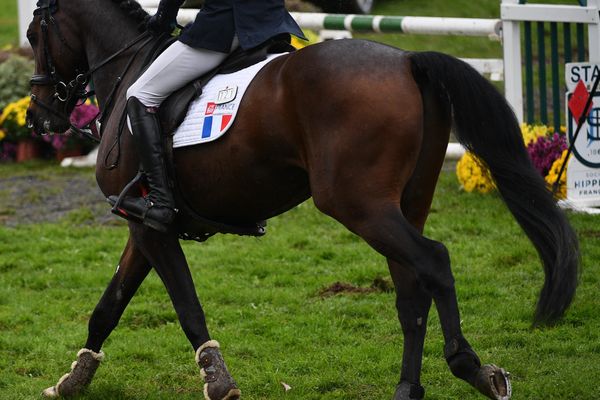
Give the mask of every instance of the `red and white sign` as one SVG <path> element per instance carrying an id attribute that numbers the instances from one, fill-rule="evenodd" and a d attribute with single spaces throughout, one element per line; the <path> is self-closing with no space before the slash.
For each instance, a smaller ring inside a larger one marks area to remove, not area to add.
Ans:
<path id="1" fill-rule="evenodd" d="M 577 137 L 575 135 L 578 123 L 584 115 L 584 109 L 590 95 L 590 91 L 596 78 L 600 75 L 600 64 L 592 63 L 568 63 L 565 69 L 567 87 L 569 91 L 567 95 L 567 137 L 569 145 L 574 142 L 572 154 L 567 167 L 567 200 L 576 206 L 583 207 L 593 207 L 600 206 L 600 93 L 596 92 L 588 109 Z"/>

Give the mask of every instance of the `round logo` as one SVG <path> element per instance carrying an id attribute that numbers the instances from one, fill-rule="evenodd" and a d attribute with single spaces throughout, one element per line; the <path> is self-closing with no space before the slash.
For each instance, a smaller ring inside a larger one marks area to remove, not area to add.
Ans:
<path id="1" fill-rule="evenodd" d="M 600 107 L 593 107 L 582 126 L 573 146 L 573 154 L 582 164 L 590 168 L 600 168 Z M 569 129 L 569 142 L 572 143 L 574 138 L 575 129 Z"/>

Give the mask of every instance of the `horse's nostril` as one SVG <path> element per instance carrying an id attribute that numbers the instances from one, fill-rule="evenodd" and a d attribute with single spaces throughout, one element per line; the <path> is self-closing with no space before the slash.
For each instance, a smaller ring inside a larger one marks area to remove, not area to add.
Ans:
<path id="1" fill-rule="evenodd" d="M 31 111 L 32 110 L 27 109 L 26 114 L 26 121 L 27 127 L 28 129 L 32 129 L 34 127 L 32 114 Z"/>

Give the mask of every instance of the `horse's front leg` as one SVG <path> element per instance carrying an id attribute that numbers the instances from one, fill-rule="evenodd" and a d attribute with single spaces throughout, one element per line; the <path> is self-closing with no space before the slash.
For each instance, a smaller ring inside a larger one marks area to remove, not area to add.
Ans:
<path id="1" fill-rule="evenodd" d="M 91 382 L 98 366 L 103 357 L 103 352 L 100 350 L 104 342 L 117 325 L 123 312 L 140 285 L 148 274 L 151 268 L 148 262 L 134 242 L 130 239 L 127 244 L 111 281 L 91 316 L 88 326 L 88 337 L 84 348 L 77 353 L 77 361 L 72 364 L 71 371 L 63 376 L 56 385 L 44 390 L 43 396 L 51 398 L 72 396 L 84 390 Z"/>
<path id="2" fill-rule="evenodd" d="M 195 358 L 205 382 L 204 389 L 205 400 L 231 400 L 238 399 L 241 393 L 227 369 L 219 349 L 219 342 L 210 339 L 203 310 L 199 301 L 188 265 L 178 239 L 175 235 L 161 233 L 141 225 L 131 224 L 133 239 L 139 246 L 144 255 L 155 269 L 165 286 L 173 304 L 183 330 L 191 344 L 196 354 Z"/>

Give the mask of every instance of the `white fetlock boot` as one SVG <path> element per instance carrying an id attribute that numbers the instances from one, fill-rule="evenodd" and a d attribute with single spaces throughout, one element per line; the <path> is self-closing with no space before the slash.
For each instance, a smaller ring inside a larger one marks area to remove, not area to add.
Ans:
<path id="1" fill-rule="evenodd" d="M 204 389 L 204 394 L 205 400 L 236 400 L 240 398 L 241 392 L 227 369 L 222 356 L 219 350 L 220 346 L 218 342 L 214 340 L 210 340 L 200 346 L 196 352 L 195 360 L 201 369 L 200 372 L 205 382 Z"/>
<path id="2" fill-rule="evenodd" d="M 69 397 L 80 393 L 90 384 L 97 369 L 104 356 L 102 350 L 98 353 L 88 349 L 84 348 L 77 353 L 77 360 L 71 366 L 71 371 L 60 378 L 57 384 L 44 390 L 41 396 L 48 398 Z"/>

